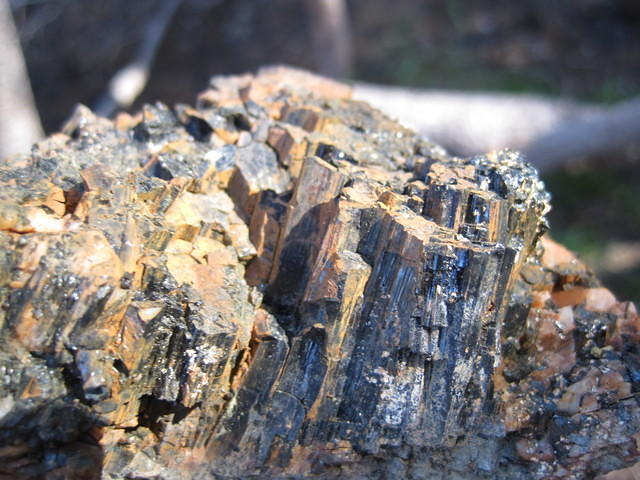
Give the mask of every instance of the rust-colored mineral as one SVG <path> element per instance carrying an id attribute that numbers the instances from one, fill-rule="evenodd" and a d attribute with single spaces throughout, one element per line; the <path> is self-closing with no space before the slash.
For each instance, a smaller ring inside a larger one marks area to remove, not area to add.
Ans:
<path id="1" fill-rule="evenodd" d="M 0 478 L 48 479 L 335 478 L 586 478 L 633 474 L 628 468 L 639 459 L 640 323 L 633 304 L 618 302 L 571 253 L 544 236 L 548 197 L 535 171 L 516 153 L 504 151 L 466 159 L 454 158 L 363 103 L 350 100 L 348 86 L 292 69 L 268 68 L 255 75 L 214 78 L 195 106 L 145 106 L 140 114 L 108 121 L 80 106 L 61 132 L 34 147 L 30 155 L 7 159 L 0 170 Z"/>

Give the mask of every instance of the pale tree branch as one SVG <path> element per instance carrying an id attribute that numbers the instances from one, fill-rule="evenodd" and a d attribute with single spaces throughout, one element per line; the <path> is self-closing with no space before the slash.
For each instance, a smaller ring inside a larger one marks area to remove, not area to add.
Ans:
<path id="1" fill-rule="evenodd" d="M 157 11 L 144 27 L 144 31 L 137 50 L 131 62 L 115 73 L 109 83 L 108 89 L 96 103 L 93 110 L 100 115 L 111 116 L 117 109 L 130 107 L 144 89 L 147 83 L 151 69 L 161 43 L 182 0 L 164 0 Z"/>
<path id="2" fill-rule="evenodd" d="M 306 4 L 310 19 L 311 38 L 315 63 L 315 68 L 319 73 L 336 78 L 347 78 L 353 70 L 351 29 L 345 0 L 307 0 Z"/>
<path id="3" fill-rule="evenodd" d="M 441 144 L 454 153 L 468 156 L 497 149 L 508 148 L 523 151 L 529 161 L 542 170 L 549 170 L 578 157 L 621 151 L 627 146 L 640 140 L 640 98 L 632 99 L 611 107 L 606 107 L 548 98 L 542 96 L 493 93 L 477 93 L 411 89 L 356 83 L 354 87 L 354 98 L 370 103 L 435 142 Z"/>
<path id="4" fill-rule="evenodd" d="M 44 136 L 38 113 L 32 93 L 25 62 L 9 4 L 7 0 L 0 0 L 0 147 L 0 158 L 17 153 L 28 151 L 31 145 Z"/>
<path id="5" fill-rule="evenodd" d="M 581 117 L 572 121 L 563 123 L 539 136 L 524 148 L 524 152 L 531 161 L 540 166 L 543 170 L 551 169 L 561 164 L 567 159 L 582 157 L 617 153 L 626 147 L 640 142 L 640 97 L 636 97 L 600 111 L 598 114 Z"/>

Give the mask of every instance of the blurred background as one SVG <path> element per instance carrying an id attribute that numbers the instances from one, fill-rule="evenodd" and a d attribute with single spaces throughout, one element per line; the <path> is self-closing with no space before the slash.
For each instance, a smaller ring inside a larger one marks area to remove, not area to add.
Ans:
<path id="1" fill-rule="evenodd" d="M 248 72 L 268 64 L 286 63 L 354 82 L 356 97 L 372 102 L 457 154 L 479 153 L 491 148 L 513 147 L 522 150 L 541 170 L 554 199 L 550 217 L 553 237 L 577 252 L 621 299 L 640 300 L 640 89 L 640 2 L 634 0 L 513 1 L 509 0 L 109 0 L 0 0 L 0 133 L 5 154 L 10 153 L 10 139 L 17 140 L 20 132 L 32 131 L 28 140 L 56 131 L 78 101 L 108 116 L 118 109 L 136 110 L 142 102 L 191 103 L 213 75 Z"/>

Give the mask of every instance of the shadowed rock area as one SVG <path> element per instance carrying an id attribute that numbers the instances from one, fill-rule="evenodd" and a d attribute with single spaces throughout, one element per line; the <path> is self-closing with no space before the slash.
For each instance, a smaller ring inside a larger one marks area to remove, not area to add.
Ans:
<path id="1" fill-rule="evenodd" d="M 9 158 L 0 169 L 0 471 L 5 478 L 149 479 L 236 478 L 584 478 L 626 468 L 638 459 L 640 363 L 640 326 L 634 304 L 618 302 L 571 253 L 544 236 L 549 199 L 535 171 L 516 152 L 502 151 L 466 159 L 452 157 L 362 102 L 351 101 L 350 87 L 297 70 L 273 67 L 252 75 L 213 78 L 194 106 L 146 105 L 138 115 L 106 120 L 80 106 L 61 132 L 36 145 L 29 156 Z"/>

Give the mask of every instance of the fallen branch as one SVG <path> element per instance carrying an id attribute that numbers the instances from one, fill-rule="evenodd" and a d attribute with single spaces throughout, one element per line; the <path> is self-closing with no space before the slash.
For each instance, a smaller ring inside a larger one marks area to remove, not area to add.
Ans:
<path id="1" fill-rule="evenodd" d="M 382 86 L 357 83 L 354 88 L 354 98 L 366 101 L 405 123 L 433 141 L 441 144 L 456 154 L 471 155 L 507 147 L 525 152 L 527 158 L 541 170 L 549 170 L 573 158 L 620 150 L 640 138 L 640 99 L 633 99 L 608 108 L 594 105 L 547 98 L 542 96 L 493 93 L 478 93 L 424 90 Z"/>
<path id="2" fill-rule="evenodd" d="M 640 96 L 603 110 L 597 114 L 580 117 L 572 121 L 567 121 L 537 137 L 523 149 L 526 156 L 543 170 L 551 169 L 561 164 L 565 159 L 606 154 L 610 152 L 618 152 L 627 146 L 640 141 Z"/>

